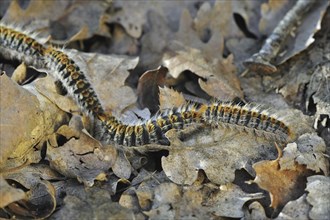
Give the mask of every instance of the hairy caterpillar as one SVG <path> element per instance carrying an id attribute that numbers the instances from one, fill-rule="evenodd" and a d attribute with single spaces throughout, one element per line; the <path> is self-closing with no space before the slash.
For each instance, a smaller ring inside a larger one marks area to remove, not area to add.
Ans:
<path id="1" fill-rule="evenodd" d="M 103 108 L 94 90 L 84 74 L 80 69 L 78 65 L 67 55 L 62 51 L 49 46 L 45 51 L 44 59 L 46 64 L 46 67 L 50 69 L 53 75 L 62 82 L 63 86 L 68 90 L 69 94 L 75 98 L 80 106 L 89 113 L 93 115 L 96 115 L 104 113 Z"/>
<path id="2" fill-rule="evenodd" d="M 42 67 L 43 61 L 42 61 L 44 53 L 46 48 L 41 43 L 34 39 L 34 37 L 28 35 L 28 33 L 26 34 L 17 28 L 16 28 L 0 23 L 0 45 L 1 53 L 4 57 L 17 59 L 25 62 L 26 64 L 38 67 Z"/>
<path id="3" fill-rule="evenodd" d="M 128 125 L 121 123 L 111 117 L 109 118 L 105 115 L 98 115 L 102 125 L 100 126 L 102 130 L 99 132 L 98 137 L 101 141 L 110 142 L 115 142 L 116 144 L 128 146 L 136 146 L 143 145 L 151 143 L 156 143 L 164 145 L 169 145 L 169 141 L 167 139 L 164 134 L 169 130 L 173 128 L 179 130 L 191 124 L 200 122 L 201 118 L 198 111 L 199 105 L 194 103 L 187 103 L 179 108 L 175 108 L 166 111 L 160 112 L 149 120 L 142 122 L 138 124 Z"/>
<path id="4" fill-rule="evenodd" d="M 115 143 L 119 145 L 132 146 L 138 146 L 153 143 L 157 143 L 169 146 L 169 142 L 165 136 L 165 133 L 172 128 L 180 130 L 191 124 L 197 123 L 201 123 L 207 126 L 225 126 L 265 136 L 266 138 L 281 141 L 286 141 L 291 134 L 289 128 L 281 121 L 270 115 L 265 111 L 260 111 L 256 108 L 249 105 L 238 105 L 231 103 L 218 102 L 207 104 L 188 103 L 180 107 L 158 113 L 157 115 L 146 121 L 135 124 L 125 124 L 116 119 L 111 113 L 105 113 L 100 101 L 91 85 L 77 63 L 68 55 L 62 50 L 57 49 L 51 45 L 45 45 L 40 43 L 32 37 L 21 32 L 17 29 L 0 24 L 0 43 L 1 53 L 6 56 L 24 61 L 32 65 L 46 67 L 55 78 L 59 79 L 72 97 L 74 97 L 83 110 L 95 117 L 98 130 L 95 134 L 96 138 L 107 143 Z"/>
<path id="5" fill-rule="evenodd" d="M 216 102 L 209 104 L 203 104 L 189 103 L 177 108 L 165 112 L 161 112 L 149 120 L 136 125 L 126 125 L 105 116 L 99 118 L 103 125 L 101 127 L 104 129 L 98 139 L 108 142 L 115 142 L 116 144 L 128 146 L 137 146 L 151 143 L 170 144 L 164 135 L 167 131 L 173 128 L 180 130 L 189 125 L 195 123 L 201 123 L 207 126 L 224 126 L 233 128 L 239 131 L 251 132 L 257 135 L 262 135 L 267 139 L 284 142 L 291 136 L 291 132 L 288 126 L 274 116 L 270 115 L 267 111 L 261 111 L 249 104 L 243 105 L 239 105 L 231 103 Z"/>
<path id="6" fill-rule="evenodd" d="M 67 55 L 62 51 L 57 49 L 50 45 L 44 45 L 40 43 L 32 36 L 30 36 L 17 28 L 16 28 L 0 23 L 0 42 L 1 54 L 6 57 L 11 58 L 15 58 L 37 67 L 49 68 L 50 72 L 55 78 L 59 79 L 64 86 L 69 92 L 71 96 L 75 97 L 82 109 L 94 115 L 100 114 L 104 112 L 99 100 L 83 72 L 82 72 L 77 64 Z"/>
<path id="7" fill-rule="evenodd" d="M 258 135 L 262 135 L 269 139 L 272 139 L 280 141 L 286 141 L 291 134 L 289 127 L 279 120 L 274 116 L 270 115 L 266 110 L 260 111 L 256 106 L 252 106 L 249 104 L 243 105 L 243 106 L 230 103 L 214 103 L 210 105 L 205 105 L 201 107 L 203 121 L 207 124 L 219 126 L 223 125 L 238 129 L 238 130 L 251 131 Z"/>

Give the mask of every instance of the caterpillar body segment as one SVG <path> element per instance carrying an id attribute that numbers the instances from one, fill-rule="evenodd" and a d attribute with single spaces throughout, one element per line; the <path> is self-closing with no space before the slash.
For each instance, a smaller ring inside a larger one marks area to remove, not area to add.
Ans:
<path id="1" fill-rule="evenodd" d="M 217 126 L 221 125 L 233 127 L 239 130 L 252 131 L 259 135 L 260 134 L 264 135 L 267 138 L 276 140 L 281 141 L 286 141 L 291 134 L 289 127 L 279 120 L 274 116 L 270 115 L 267 111 L 262 111 L 255 107 L 250 106 L 249 104 L 242 106 L 229 103 L 214 103 L 207 106 L 202 107 L 203 116 L 202 117 L 205 123 L 208 124 Z"/>
<path id="2" fill-rule="evenodd" d="M 164 145 L 168 145 L 170 144 L 168 140 L 165 136 L 165 133 L 169 130 L 173 128 L 178 130 L 182 129 L 191 124 L 198 123 L 202 120 L 198 111 L 198 106 L 195 104 L 188 103 L 179 108 L 175 108 L 161 112 L 156 115 L 150 119 L 143 122 L 137 124 L 129 125 L 124 124 L 113 118 L 113 116 L 101 115 L 100 114 L 98 118 L 100 122 L 99 129 L 101 129 L 101 132 L 99 132 L 98 139 L 107 143 L 115 143 L 119 145 L 132 146 L 138 146 L 152 143 L 156 143 Z"/>
<path id="3" fill-rule="evenodd" d="M 62 51 L 55 48 L 50 46 L 45 50 L 44 57 L 47 68 L 51 70 L 51 74 L 56 78 L 60 80 L 71 96 L 75 98 L 82 109 L 93 115 L 97 115 L 104 112 L 103 108 L 94 90 L 83 72 L 75 62 L 75 61 Z"/>
<path id="4" fill-rule="evenodd" d="M 39 68 L 43 68 L 44 64 L 43 59 L 46 48 L 43 44 L 39 42 L 33 37 L 14 27 L 8 26 L 0 22 L 0 53 L 6 58 L 12 59 L 16 59 L 20 61 L 24 61 L 27 65 L 31 65 Z"/>

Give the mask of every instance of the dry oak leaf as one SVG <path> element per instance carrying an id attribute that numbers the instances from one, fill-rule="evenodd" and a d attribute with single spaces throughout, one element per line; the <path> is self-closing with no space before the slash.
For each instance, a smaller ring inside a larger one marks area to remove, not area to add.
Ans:
<path id="1" fill-rule="evenodd" d="M 169 69 L 169 73 L 175 78 L 178 78 L 181 73 L 186 70 L 189 70 L 205 80 L 206 82 L 199 81 L 200 86 L 210 95 L 220 99 L 224 99 L 229 100 L 238 97 L 243 98 L 243 93 L 240 87 L 240 83 L 236 75 L 236 68 L 233 64 L 233 55 L 225 59 L 223 57 L 223 49 L 224 39 L 218 32 L 214 32 L 207 43 L 203 43 L 195 31 L 192 27 L 193 21 L 188 11 L 184 10 L 181 17 L 179 32 L 175 33 L 174 39 L 167 47 L 168 51 L 163 55 L 163 64 Z"/>
<path id="2" fill-rule="evenodd" d="M 148 14 L 149 26 L 149 30 L 142 36 L 141 40 L 141 44 L 140 61 L 139 66 L 143 66 L 147 68 L 147 69 L 151 69 L 155 68 L 155 65 L 160 65 L 163 54 L 169 42 L 173 37 L 173 34 L 164 18 L 155 12 L 151 10 Z"/>
<path id="3" fill-rule="evenodd" d="M 23 218 L 34 218 L 41 219 L 49 217 L 55 210 L 56 206 L 56 191 L 54 187 L 50 182 L 43 180 L 38 183 L 31 188 L 27 193 L 27 198 L 8 205 L 6 210 L 13 215 Z"/>
<path id="4" fill-rule="evenodd" d="M 138 103 L 141 108 L 145 108 L 145 107 L 149 108 L 151 112 L 154 112 L 158 110 L 159 102 L 159 87 L 163 87 L 165 84 L 166 80 L 166 76 L 168 72 L 167 68 L 165 68 L 161 66 L 160 65 L 157 69 L 149 70 L 144 73 L 143 74 L 139 79 L 137 89 Z"/>
<path id="5" fill-rule="evenodd" d="M 152 187 L 155 188 L 152 198 L 149 198 L 152 204 L 149 211 L 142 212 L 151 218 L 168 218 L 176 215 L 179 218 L 191 218 L 195 217 L 197 219 L 208 217 L 209 218 L 216 216 L 238 218 L 244 216 L 243 207 L 246 202 L 255 199 L 259 199 L 263 197 L 263 193 L 257 193 L 251 194 L 243 192 L 238 186 L 231 184 L 224 185 L 219 187 L 211 183 L 200 185 L 201 184 L 196 182 L 191 186 L 179 186 L 170 182 L 164 182 Z M 136 193 L 140 192 L 142 187 L 139 188 Z"/>
<path id="6" fill-rule="evenodd" d="M 235 21 L 233 17 L 234 13 L 239 14 L 243 17 L 248 26 L 255 32 L 256 27 L 253 27 L 255 21 L 254 20 L 256 16 L 254 14 L 256 10 L 255 9 L 261 4 L 257 1 L 223 1 L 215 1 L 213 6 L 210 2 L 204 2 L 201 6 L 194 21 L 194 26 L 196 30 L 201 38 L 204 36 L 207 29 L 212 32 L 220 32 L 223 37 L 227 38 L 233 38 L 237 37 L 241 38 L 244 37 L 244 33 L 240 30 Z"/>
<path id="7" fill-rule="evenodd" d="M 42 164 L 30 164 L 32 165 L 25 166 L 20 169 L 10 172 L 8 172 L 3 175 L 5 179 L 18 189 L 21 189 L 25 191 L 26 197 L 22 200 L 16 202 L 8 206 L 8 211 L 14 214 L 19 216 L 39 218 L 43 218 L 49 216 L 54 210 L 56 206 L 56 194 L 55 186 L 49 181 L 56 182 L 65 179 L 65 178 L 55 171 L 51 169 L 48 165 Z"/>
<path id="8" fill-rule="evenodd" d="M 299 198 L 298 199 L 293 201 L 289 201 L 284 207 L 282 211 L 280 213 L 277 218 L 274 219 L 278 220 L 295 219 L 309 219 L 308 214 L 311 208 L 311 206 L 307 203 L 306 198 L 306 193 Z"/>
<path id="9" fill-rule="evenodd" d="M 162 158 L 162 166 L 165 173 L 170 180 L 178 184 L 183 184 L 190 185 L 197 180 L 198 170 L 204 170 L 209 180 L 213 183 L 220 184 L 224 184 L 232 182 L 235 177 L 235 169 L 245 169 L 253 176 L 252 163 L 266 158 L 270 159 L 275 157 L 275 149 L 270 142 L 263 137 L 254 136 L 254 134 L 222 127 L 218 128 L 200 127 L 196 127 L 196 130 L 183 136 L 186 136 L 183 141 L 178 139 L 177 134 L 174 130 L 169 130 L 166 134 L 172 144 L 166 148 L 169 152 L 168 156 Z"/>
<path id="10" fill-rule="evenodd" d="M 121 197 L 119 203 L 123 206 L 131 209 L 137 211 L 146 211 L 151 209 L 152 202 L 154 198 L 154 193 L 155 189 L 160 183 L 169 181 L 163 172 L 157 173 L 151 173 L 142 168 L 136 177 L 132 180 L 131 187 L 124 192 Z"/>
<path id="11" fill-rule="evenodd" d="M 22 85 L 22 84 L 27 77 L 27 67 L 25 63 L 24 62 L 20 64 L 14 71 L 11 77 L 12 80 L 20 85 Z"/>
<path id="12" fill-rule="evenodd" d="M 62 146 L 58 147 L 49 146 L 46 154 L 49 159 L 51 167 L 66 177 L 75 178 L 82 182 L 87 186 L 93 186 L 95 180 L 104 181 L 106 176 L 105 172 L 110 168 L 111 168 L 116 160 L 117 154 L 116 150 L 110 146 L 106 148 L 102 148 L 101 144 L 90 136 L 84 132 L 80 132 L 78 140 L 73 137 L 67 142 Z M 70 129 L 60 129 L 63 136 L 69 136 L 67 135 L 63 135 L 63 130 L 68 132 L 68 134 L 75 134 L 76 132 L 69 131 Z M 68 127 L 64 125 L 62 126 Z"/>
<path id="13" fill-rule="evenodd" d="M 41 183 L 42 180 L 49 181 L 59 181 L 65 179 L 65 177 L 64 177 L 54 170 L 52 169 L 47 165 L 38 163 L 39 164 L 31 164 L 13 172 L 7 173 L 3 175 L 5 179 L 10 181 L 13 182 L 20 183 L 17 185 L 24 187 L 24 189 L 30 189 Z"/>
<path id="14" fill-rule="evenodd" d="M 264 197 L 263 193 L 247 193 L 243 191 L 240 187 L 234 184 L 230 183 L 225 185 L 220 186 L 220 191 L 208 201 L 204 204 L 209 207 L 211 212 L 218 216 L 221 216 L 233 218 L 243 218 L 244 216 L 243 207 L 246 202 L 252 200 L 256 199 L 260 199 Z"/>
<path id="15" fill-rule="evenodd" d="M 306 167 L 302 165 L 296 163 L 293 168 L 284 170 L 281 169 L 280 164 L 280 160 L 282 156 L 282 152 L 277 146 L 278 150 L 278 159 L 270 161 L 268 160 L 260 161 L 254 164 L 253 163 L 253 168 L 256 172 L 256 178 L 251 182 L 258 184 L 259 187 L 266 190 L 270 193 L 271 201 L 271 207 L 276 208 L 282 207 L 289 201 L 294 199 L 298 197 L 304 187 L 304 178 L 308 175 L 310 175 L 310 173 Z"/>
<path id="16" fill-rule="evenodd" d="M 16 158 L 29 159 L 36 162 L 40 161 L 40 152 L 39 154 L 39 158 L 35 155 L 33 148 L 43 143 L 43 141 L 47 139 L 47 136 L 52 134 L 58 125 L 62 123 L 66 119 L 67 115 L 53 104 L 46 98 L 37 92 L 34 87 L 28 85 L 21 87 L 4 75 L 0 76 L 0 77 L 0 88 L 1 92 L 0 105 L 0 113 L 1 121 L 0 126 L 1 132 L 0 161 L 0 165 L 5 165 L 4 162 L 9 158 Z"/>
<path id="17" fill-rule="evenodd" d="M 296 163 L 307 166 L 307 169 L 312 170 L 318 173 L 322 171 L 327 177 L 329 173 L 329 161 L 325 154 L 326 148 L 324 140 L 315 133 L 305 133 L 298 138 L 295 143 L 289 143 L 284 150 L 283 155 L 280 159 L 279 162 L 281 170 L 288 169 L 294 169 Z"/>
<path id="18" fill-rule="evenodd" d="M 59 210 L 58 210 L 52 215 L 52 219 L 130 219 L 134 218 L 134 213 L 130 210 L 127 209 L 112 201 L 111 196 L 108 190 L 97 187 L 86 188 L 81 185 L 75 185 L 68 187 L 66 183 L 66 196 L 64 199 L 64 203 Z"/>
<path id="19" fill-rule="evenodd" d="M 267 140 L 261 136 L 257 136 L 252 132 L 239 131 L 239 130 L 226 127 L 213 128 L 205 127 L 196 127 L 194 132 L 189 133 L 181 135 L 183 140 L 179 140 L 176 133 L 174 131 L 169 131 L 168 135 L 171 142 L 171 146 L 167 148 L 169 151 L 169 155 L 162 158 L 162 166 L 167 176 L 174 182 L 180 184 L 191 184 L 195 181 L 199 169 L 203 169 L 211 182 L 219 184 L 224 184 L 234 181 L 234 169 L 246 169 L 251 175 L 255 174 L 252 168 L 253 163 L 261 160 L 265 160 L 265 158 L 272 159 L 276 157 L 276 152 L 273 141 Z M 310 117 L 303 115 L 300 110 L 284 109 L 275 112 L 291 129 L 293 138 L 298 137 L 302 134 L 312 131 Z"/>
<path id="20" fill-rule="evenodd" d="M 4 208 L 6 206 L 11 203 L 25 198 L 26 196 L 25 192 L 23 190 L 15 188 L 9 185 L 2 175 L 0 175 L 0 208 Z"/>
<path id="21" fill-rule="evenodd" d="M 50 19 L 56 20 L 58 18 L 63 15 L 63 13 L 67 7 L 71 3 L 67 1 L 47 1 L 31 0 L 28 5 L 25 9 L 20 6 L 19 1 L 15 0 L 12 1 L 7 10 L 6 13 L 2 19 L 7 22 L 11 21 L 11 22 L 22 25 L 30 22 L 34 20 L 38 20 L 40 21 Z"/>
<path id="22" fill-rule="evenodd" d="M 215 59 L 209 60 L 204 56 L 202 51 L 193 48 L 189 48 L 183 45 L 178 44 L 172 47 L 181 48 L 181 49 L 174 52 L 172 51 L 166 52 L 163 58 L 163 62 L 165 66 L 169 69 L 169 73 L 175 78 L 179 77 L 182 72 L 188 69 L 206 81 L 200 79 L 199 83 L 203 90 L 213 97 L 224 100 L 231 100 L 237 97 L 243 98 L 243 93 L 241 89 L 239 80 L 235 74 L 236 73 L 236 69 L 232 62 L 233 62 L 233 56 L 229 56 L 228 58 L 220 60 Z M 172 45 L 173 45 L 179 42 L 173 42 Z"/>
<path id="23" fill-rule="evenodd" d="M 174 107 L 178 107 L 183 105 L 187 102 L 186 101 L 183 95 L 183 94 L 176 91 L 167 87 L 163 87 L 165 88 L 159 88 L 159 93 L 160 109 L 170 109 Z"/>
<path id="24" fill-rule="evenodd" d="M 110 37 L 110 35 L 103 19 L 104 13 L 109 5 L 105 2 L 100 2 L 100 1 L 91 3 L 87 1 L 83 1 L 79 0 L 72 3 L 68 1 L 47 1 L 31 0 L 26 8 L 20 6 L 19 1 L 16 0 L 11 2 L 3 18 L 3 21 L 9 22 L 22 25 L 27 24 L 35 30 L 41 30 L 44 35 L 51 35 L 56 39 L 56 43 L 61 44 L 66 44 L 73 41 L 82 40 L 89 38 L 95 34 L 104 35 L 102 36 Z"/>
<path id="25" fill-rule="evenodd" d="M 171 29 L 176 29 L 177 19 L 180 15 L 181 11 L 187 7 L 194 8 L 194 4 L 199 1 L 194 0 L 194 1 L 144 1 L 115 1 L 114 3 L 115 13 L 107 15 L 106 19 L 108 23 L 118 23 L 122 25 L 125 29 L 128 34 L 135 38 L 140 38 L 143 32 L 143 27 L 147 22 L 147 14 L 150 12 L 155 12 L 161 17 L 166 19 L 171 26 L 176 26 Z"/>
<path id="26" fill-rule="evenodd" d="M 325 176 L 315 175 L 316 176 L 311 176 L 307 178 L 307 184 L 306 191 L 308 191 L 308 194 L 306 198 L 307 201 L 312 207 L 309 213 L 309 217 L 312 219 L 328 219 L 330 215 L 330 178 L 329 176 Z"/>

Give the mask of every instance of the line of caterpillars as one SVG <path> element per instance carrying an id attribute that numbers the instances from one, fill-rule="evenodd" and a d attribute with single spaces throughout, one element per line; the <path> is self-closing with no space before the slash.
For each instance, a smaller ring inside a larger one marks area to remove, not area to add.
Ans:
<path id="1" fill-rule="evenodd" d="M 97 122 L 99 131 L 95 133 L 97 139 L 104 142 L 127 146 L 138 146 L 152 143 L 156 143 L 166 145 L 170 144 L 164 133 L 173 128 L 180 130 L 192 124 L 199 123 L 209 126 L 227 126 L 265 136 L 270 139 L 285 142 L 291 133 L 288 127 L 281 121 L 270 115 L 265 111 L 261 111 L 249 105 L 239 105 L 231 103 L 226 103 L 218 102 L 207 104 L 188 103 L 178 108 L 164 111 L 157 114 L 149 120 L 136 124 L 130 125 L 124 124 L 115 118 L 111 113 L 105 112 L 94 90 L 84 74 L 75 61 L 62 51 L 50 45 L 45 45 L 39 42 L 34 38 L 15 28 L 0 23 L 0 47 L 2 55 L 9 58 L 14 58 L 25 62 L 29 65 L 46 67 L 55 78 L 59 79 L 68 91 L 70 95 L 74 97 L 82 110 L 94 116 Z"/>

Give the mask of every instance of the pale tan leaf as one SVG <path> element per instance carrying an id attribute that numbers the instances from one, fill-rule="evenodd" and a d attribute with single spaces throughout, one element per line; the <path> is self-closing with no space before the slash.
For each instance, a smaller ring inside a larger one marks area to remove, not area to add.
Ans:
<path id="1" fill-rule="evenodd" d="M 330 177 L 328 176 L 321 176 L 318 175 L 314 176 L 308 177 L 306 191 L 308 191 L 309 192 L 306 198 L 309 204 L 313 206 L 309 213 L 309 217 L 312 219 L 327 219 L 330 215 Z"/>
<path id="2" fill-rule="evenodd" d="M 260 199 L 264 197 L 263 193 L 246 193 L 236 185 L 230 183 L 225 185 L 220 186 L 220 191 L 213 197 L 207 202 L 206 206 L 211 206 L 209 210 L 218 216 L 222 216 L 234 218 L 242 218 L 244 215 L 243 209 L 243 205 L 248 201 L 256 199 Z"/>
<path id="3" fill-rule="evenodd" d="M 0 179 L 0 208 L 4 208 L 6 206 L 11 203 L 25 198 L 26 196 L 23 190 L 14 188 L 9 185 L 3 177 L 1 174 Z"/>
<path id="4" fill-rule="evenodd" d="M 81 132 L 78 139 L 72 138 L 62 146 L 54 148 L 55 147 L 48 147 L 47 154 L 52 168 L 67 177 L 76 178 L 87 186 L 92 186 L 97 178 L 100 178 L 100 175 L 108 170 L 115 162 L 117 155 L 116 150 L 109 145 L 106 149 L 102 149 L 100 143 L 85 133 Z M 66 136 L 69 134 L 74 134 L 77 132 L 72 132 L 67 129 L 68 134 Z"/>
<path id="5" fill-rule="evenodd" d="M 303 164 L 301 165 L 306 165 L 308 169 L 313 170 L 318 173 L 321 171 L 327 176 L 329 173 L 329 163 L 328 158 L 325 157 L 325 153 L 326 147 L 324 142 L 322 138 L 321 138 L 315 134 L 306 133 L 299 137 L 296 142 L 288 144 L 284 150 L 282 159 L 281 157 L 279 163 L 282 169 L 293 169 L 296 163 Z"/>
<path id="6" fill-rule="evenodd" d="M 289 201 L 284 207 L 276 219 L 276 220 L 295 219 L 300 219 L 305 220 L 309 219 L 308 214 L 311 207 L 310 206 L 307 202 L 306 199 L 306 193 L 299 198 L 298 199 L 293 201 Z"/>
<path id="7" fill-rule="evenodd" d="M 21 87 L 9 79 L 5 74 L 0 77 L 1 102 L 1 152 L 0 164 L 4 165 L 3 163 L 9 158 L 27 158 L 29 153 L 33 153 L 32 148 L 47 139 L 45 138 L 54 132 L 55 126 L 64 121 L 66 114 L 54 105 L 47 99 L 35 91 L 33 87 L 29 86 Z M 34 158 L 38 161 L 41 158 Z"/>
<path id="8" fill-rule="evenodd" d="M 167 87 L 163 87 L 165 88 L 160 88 L 159 98 L 160 104 L 160 109 L 169 109 L 174 107 L 178 107 L 185 104 L 186 103 L 185 99 L 182 94 L 174 90 Z"/>

